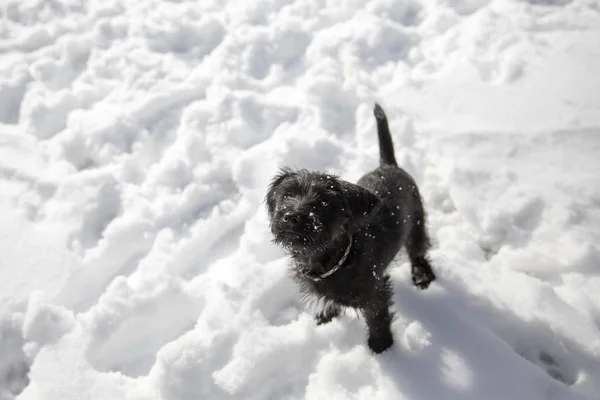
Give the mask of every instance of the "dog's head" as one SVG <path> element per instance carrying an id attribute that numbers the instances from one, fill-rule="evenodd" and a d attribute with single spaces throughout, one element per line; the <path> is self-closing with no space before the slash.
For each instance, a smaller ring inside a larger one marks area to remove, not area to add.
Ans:
<path id="1" fill-rule="evenodd" d="M 284 168 L 272 181 L 266 196 L 266 203 L 270 220 L 270 224 L 275 243 L 295 253 L 313 253 L 322 251 L 335 244 L 347 234 L 357 230 L 368 220 L 371 213 L 380 201 L 376 195 L 363 187 L 340 180 L 336 176 L 303 170 L 295 171 Z"/>

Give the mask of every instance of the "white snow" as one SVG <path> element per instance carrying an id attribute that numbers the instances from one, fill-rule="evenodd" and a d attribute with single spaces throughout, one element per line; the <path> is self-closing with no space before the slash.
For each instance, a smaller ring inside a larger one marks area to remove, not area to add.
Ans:
<path id="1" fill-rule="evenodd" d="M 597 399 L 600 386 L 600 2 L 593 0 L 270 0 L 245 1 L 90 0 L 3 0 L 0 13 L 0 400 L 203 399 L 528 399 Z M 378 153 L 372 107 L 375 100 L 388 111 L 399 163 L 416 178 L 427 204 L 435 270 L 440 278 L 424 293 L 411 286 L 408 260 L 401 254 L 390 270 L 394 287 L 394 348 L 375 356 L 366 347 L 364 322 L 353 312 L 318 328 L 289 275 L 285 254 L 272 244 L 263 202 L 266 185 L 280 166 L 325 170 L 353 181 L 377 165 Z"/>

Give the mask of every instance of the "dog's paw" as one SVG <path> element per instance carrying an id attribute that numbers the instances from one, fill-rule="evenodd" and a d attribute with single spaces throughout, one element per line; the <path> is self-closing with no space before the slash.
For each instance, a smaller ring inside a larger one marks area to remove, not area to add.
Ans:
<path id="1" fill-rule="evenodd" d="M 335 316 L 329 315 L 324 314 L 326 313 L 318 313 L 315 315 L 315 319 L 317 323 L 317 325 L 320 325 L 328 323 L 332 321 L 334 317 Z"/>
<path id="2" fill-rule="evenodd" d="M 385 351 L 390 348 L 393 344 L 393 338 L 391 332 L 383 336 L 373 337 L 375 336 L 369 336 L 368 341 L 368 346 L 375 354 L 379 354 Z"/>
<path id="3" fill-rule="evenodd" d="M 428 288 L 429 286 L 436 278 L 435 274 L 431 271 L 415 271 L 412 275 L 412 280 L 414 285 L 418 287 L 419 289 L 424 290 Z"/>
<path id="4" fill-rule="evenodd" d="M 318 312 L 315 316 L 315 320 L 317 321 L 317 325 L 320 325 L 328 323 L 332 321 L 335 317 L 339 316 L 339 315 L 341 311 L 339 307 L 335 306 L 331 306 L 331 307 L 325 309 L 325 310 Z"/>

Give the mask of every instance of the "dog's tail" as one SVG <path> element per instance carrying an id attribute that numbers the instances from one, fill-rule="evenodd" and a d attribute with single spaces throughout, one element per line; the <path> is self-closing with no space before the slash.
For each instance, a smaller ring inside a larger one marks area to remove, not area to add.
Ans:
<path id="1" fill-rule="evenodd" d="M 380 161 L 382 165 L 387 164 L 397 166 L 397 163 L 395 157 L 393 144 L 386 115 L 380 104 L 375 103 L 374 111 L 374 115 L 376 119 L 380 153 Z"/>

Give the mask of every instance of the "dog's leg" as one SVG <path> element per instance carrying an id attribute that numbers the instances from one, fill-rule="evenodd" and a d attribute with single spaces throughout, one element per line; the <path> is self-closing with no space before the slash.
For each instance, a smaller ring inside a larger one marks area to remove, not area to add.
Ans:
<path id="1" fill-rule="evenodd" d="M 423 290 L 428 287 L 430 283 L 434 281 L 436 277 L 431 267 L 427 253 L 430 246 L 430 242 L 429 237 L 426 231 L 424 216 L 420 216 L 413 225 L 409 234 L 409 239 L 406 245 L 407 252 L 411 263 L 411 271 L 413 284 Z"/>
<path id="2" fill-rule="evenodd" d="M 392 315 L 389 309 L 392 301 L 392 288 L 389 280 L 389 276 L 384 276 L 378 289 L 379 289 L 375 294 L 375 298 L 368 301 L 368 305 L 362 309 L 363 314 L 365 317 L 368 328 L 368 347 L 375 353 L 381 353 L 393 345 L 393 337 L 391 331 L 391 327 Z"/>
<path id="3" fill-rule="evenodd" d="M 336 304 L 330 304 L 316 314 L 315 318 L 318 325 L 319 325 L 331 322 L 333 318 L 339 316 L 341 312 L 341 308 Z"/>

